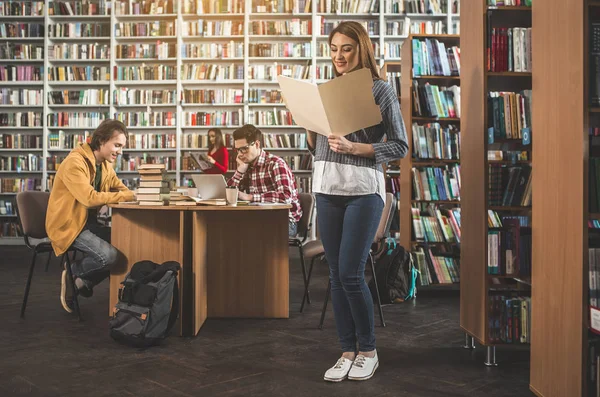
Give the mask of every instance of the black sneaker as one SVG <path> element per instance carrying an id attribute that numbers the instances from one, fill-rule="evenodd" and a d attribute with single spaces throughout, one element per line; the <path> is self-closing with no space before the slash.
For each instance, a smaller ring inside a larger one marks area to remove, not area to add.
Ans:
<path id="1" fill-rule="evenodd" d="M 63 307 L 68 313 L 72 313 L 74 309 L 72 283 L 68 279 L 68 274 L 66 269 L 62 271 L 61 282 L 61 288 L 60 297 L 61 303 Z"/>

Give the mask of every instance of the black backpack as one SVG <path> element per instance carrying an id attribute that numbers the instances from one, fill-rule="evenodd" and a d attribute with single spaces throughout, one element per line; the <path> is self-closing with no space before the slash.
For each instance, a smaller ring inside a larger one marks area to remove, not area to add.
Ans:
<path id="1" fill-rule="evenodd" d="M 417 293 L 416 282 L 418 274 L 418 270 L 414 267 L 412 255 L 392 239 L 388 239 L 387 244 L 389 248 L 376 262 L 375 269 L 382 304 L 397 303 L 407 301 L 415 298 Z M 378 299 L 373 278 L 368 284 L 374 301 Z"/>
<path id="2" fill-rule="evenodd" d="M 156 344 L 165 338 L 176 321 L 179 310 L 179 293 L 177 275 L 181 264 L 172 261 L 166 262 L 160 265 L 151 261 L 141 261 L 134 264 L 132 268 L 125 278 L 119 290 L 119 300 L 114 309 L 113 316 L 109 323 L 110 336 L 117 341 L 137 347 L 146 347 Z"/>

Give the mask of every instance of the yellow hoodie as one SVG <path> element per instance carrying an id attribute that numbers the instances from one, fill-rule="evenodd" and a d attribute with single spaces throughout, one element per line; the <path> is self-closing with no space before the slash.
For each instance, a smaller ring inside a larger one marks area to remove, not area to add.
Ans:
<path id="1" fill-rule="evenodd" d="M 100 192 L 95 191 L 93 186 L 96 170 L 96 161 L 92 150 L 88 143 L 84 143 L 72 150 L 60 166 L 56 174 L 49 200 L 46 218 L 46 229 L 56 256 L 60 255 L 66 251 L 81 232 L 86 224 L 89 208 L 97 207 L 107 204 L 134 200 L 134 193 L 125 186 L 117 176 L 111 163 L 105 161 L 102 165 L 102 176 Z"/>

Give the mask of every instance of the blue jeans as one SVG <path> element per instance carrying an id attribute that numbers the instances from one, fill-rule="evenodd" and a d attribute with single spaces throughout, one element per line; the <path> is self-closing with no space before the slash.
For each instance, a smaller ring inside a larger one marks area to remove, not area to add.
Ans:
<path id="1" fill-rule="evenodd" d="M 297 223 L 291 220 L 289 220 L 288 236 L 291 238 L 297 236 Z"/>
<path id="2" fill-rule="evenodd" d="M 357 196 L 341 196 L 316 194 L 317 219 L 326 259 L 329 265 L 331 288 L 331 296 L 338 335 L 343 352 L 355 352 L 358 340 L 358 350 L 366 352 L 375 350 L 374 314 L 372 297 L 364 277 L 365 267 L 371 245 L 376 234 L 384 206 L 383 200 L 376 194 Z"/>
<path id="3" fill-rule="evenodd" d="M 84 257 L 72 264 L 72 271 L 75 276 L 83 280 L 90 289 L 108 277 L 110 273 L 110 268 L 117 262 L 118 254 L 117 249 L 110 244 L 110 237 L 111 231 L 109 227 L 102 226 L 93 222 L 89 222 L 73 243 L 72 247 L 76 248 L 84 253 Z"/>

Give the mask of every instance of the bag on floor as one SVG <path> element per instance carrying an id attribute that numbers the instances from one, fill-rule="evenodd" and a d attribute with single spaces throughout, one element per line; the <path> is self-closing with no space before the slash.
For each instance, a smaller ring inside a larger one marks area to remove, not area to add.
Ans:
<path id="1" fill-rule="evenodd" d="M 137 347 L 146 347 L 156 344 L 165 338 L 176 321 L 179 310 L 179 293 L 177 275 L 180 268 L 179 263 L 170 261 L 160 265 L 151 261 L 141 261 L 134 264 L 130 271 L 126 276 L 119 290 L 119 300 L 114 309 L 112 318 L 109 323 L 110 336 L 117 341 Z"/>
<path id="2" fill-rule="evenodd" d="M 398 303 L 410 300 L 416 298 L 416 283 L 418 275 L 418 270 L 414 267 L 412 255 L 392 239 L 388 239 L 387 243 L 388 249 L 376 262 L 375 267 L 377 282 L 382 304 Z M 373 279 L 369 283 L 369 287 L 375 303 L 378 298 Z"/>

